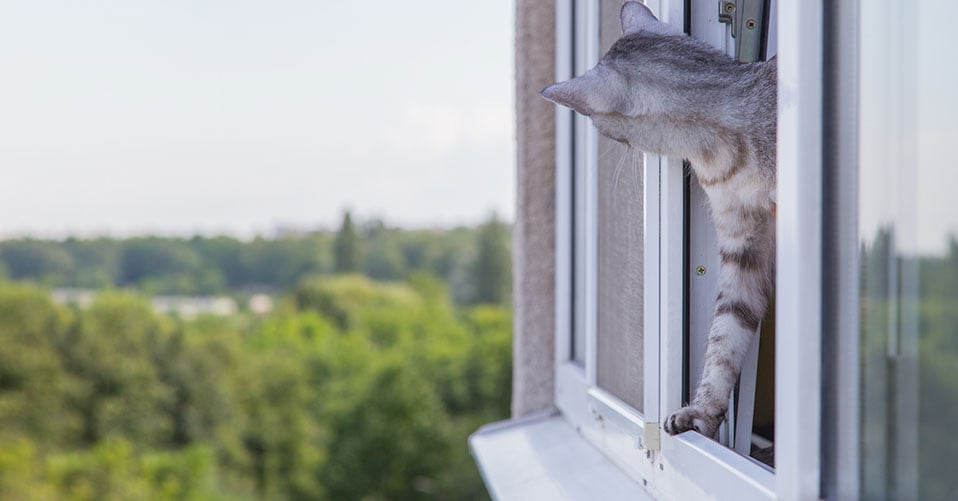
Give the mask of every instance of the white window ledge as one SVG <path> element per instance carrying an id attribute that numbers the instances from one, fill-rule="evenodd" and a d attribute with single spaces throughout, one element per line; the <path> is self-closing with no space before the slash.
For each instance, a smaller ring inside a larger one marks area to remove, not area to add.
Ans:
<path id="1" fill-rule="evenodd" d="M 482 427 L 469 438 L 470 447 L 492 498 L 498 500 L 627 500 L 636 501 L 653 500 L 642 487 L 614 465 L 588 443 L 559 414 L 544 414 L 521 419 L 498 422 Z"/>

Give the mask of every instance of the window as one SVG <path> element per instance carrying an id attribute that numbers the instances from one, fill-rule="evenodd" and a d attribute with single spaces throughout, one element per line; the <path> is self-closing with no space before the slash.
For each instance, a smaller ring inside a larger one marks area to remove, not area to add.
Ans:
<path id="1" fill-rule="evenodd" d="M 775 32 L 775 19 L 783 19 L 769 45 L 770 53 L 778 52 L 780 90 L 778 144 L 778 268 L 775 333 L 774 406 L 763 399 L 766 410 L 774 410 L 775 470 L 749 457 L 753 427 L 738 419 L 725 435 L 736 450 L 692 432 L 673 437 L 660 432 L 660 423 L 682 404 L 695 380 L 694 339 L 685 335 L 696 322 L 706 322 L 715 297 L 710 297 L 707 268 L 700 283 L 691 287 L 693 265 L 716 269 L 718 262 L 696 261 L 709 253 L 709 223 L 703 211 L 695 212 L 694 184 L 687 179 L 681 160 L 646 155 L 617 169 L 623 151 L 599 138 L 588 120 L 562 108 L 556 112 L 556 148 L 555 403 L 559 415 L 534 416 L 481 431 L 473 438 L 474 450 L 490 484 L 498 484 L 523 499 L 534 493 L 555 493 L 559 484 L 569 486 L 568 492 L 583 492 L 583 483 L 603 478 L 612 468 L 658 499 L 817 499 L 821 494 L 823 466 L 859 465 L 856 458 L 822 459 L 822 448 L 830 453 L 856 441 L 854 432 L 836 437 L 831 423 L 823 429 L 822 415 L 838 406 L 823 404 L 822 376 L 823 276 L 823 213 L 808 208 L 823 207 L 823 127 L 840 121 L 823 122 L 823 36 L 825 29 L 822 3 L 771 1 L 770 30 Z M 594 65 L 605 47 L 618 35 L 617 17 L 621 0 L 559 0 L 556 4 L 557 79 L 566 80 Z M 659 17 L 726 48 L 729 42 L 725 26 L 716 23 L 718 3 L 711 0 L 660 0 L 647 2 Z M 517 479 L 496 465 L 513 464 L 518 452 L 536 465 L 526 470 L 544 490 L 532 487 L 533 479 Z M 583 444 L 600 453 L 601 462 L 570 452 Z M 761 347 L 752 370 L 762 371 Z M 831 385 L 826 395 L 834 401 Z"/>
<path id="2" fill-rule="evenodd" d="M 861 2 L 859 114 L 858 226 L 860 331 L 860 496 L 869 499 L 949 499 L 958 491 L 954 462 L 958 449 L 953 430 L 958 420 L 958 332 L 958 212 L 953 191 L 958 182 L 954 159 L 958 111 L 958 70 L 940 50 L 955 44 L 951 21 L 958 13 L 956 3 L 940 0 L 925 0 L 918 2 Z"/>
<path id="3" fill-rule="evenodd" d="M 558 204 L 557 226 L 571 226 L 572 242 L 557 242 L 570 247 L 568 263 L 557 263 L 558 346 L 571 346 L 557 353 L 557 407 L 582 435 L 631 476 L 649 483 L 648 490 L 666 497 L 697 492 L 735 497 L 774 498 L 775 478 L 771 469 L 749 457 L 753 425 L 743 425 L 735 442 L 735 425 L 723 433 L 725 443 L 741 453 L 693 433 L 669 438 L 658 425 L 685 401 L 697 382 L 716 289 L 709 274 L 686 290 L 689 268 L 698 255 L 709 256 L 702 266 L 718 271 L 718 254 L 703 194 L 686 176 L 682 160 L 645 155 L 634 156 L 622 146 L 597 135 L 588 119 L 560 109 L 557 165 L 560 191 L 568 190 L 567 204 Z M 568 79 L 592 67 L 619 36 L 619 0 L 572 0 L 559 3 L 559 80 Z M 688 1 L 693 34 L 732 50 L 728 28 L 716 21 L 716 2 Z M 685 25 L 686 2 L 648 2 L 661 19 Z M 754 408 L 762 410 L 766 424 L 772 424 L 775 403 L 769 397 L 757 407 L 741 399 L 733 415 L 750 424 Z M 773 360 L 774 346 L 761 358 L 756 345 L 748 383 L 754 389 L 758 367 Z M 573 312 L 564 324 L 562 311 Z M 766 322 L 769 333 L 774 333 L 774 323 Z M 765 392 L 773 394 L 774 381 Z"/>
<path id="4" fill-rule="evenodd" d="M 615 414 L 635 430 L 641 428 L 640 414 L 646 411 L 645 344 L 646 315 L 642 307 L 645 282 L 645 201 L 647 194 L 642 155 L 598 135 L 588 119 L 560 109 L 558 129 L 568 131 L 564 140 L 560 140 L 558 166 L 569 166 L 558 178 L 572 181 L 567 188 L 572 194 L 569 205 L 558 216 L 573 227 L 571 271 L 560 263 L 560 273 L 569 273 L 570 294 L 559 292 L 560 300 L 571 298 L 572 307 L 563 306 L 558 309 L 573 311 L 568 334 L 572 339 L 571 360 L 560 358 L 560 364 L 570 363 L 567 371 L 584 386 L 595 404 L 625 410 L 625 414 Z M 567 26 L 568 56 L 573 56 L 567 65 L 559 64 L 561 78 L 570 78 L 589 69 L 620 35 L 618 13 L 622 2 L 615 0 L 566 2 L 561 8 L 573 13 Z"/>
<path id="5" fill-rule="evenodd" d="M 631 177 L 631 161 L 616 175 L 620 152 L 605 147 L 586 120 L 560 110 L 557 125 L 557 224 L 555 402 L 560 414 L 542 426 L 568 428 L 563 440 L 577 435 L 657 499 L 949 499 L 958 489 L 953 464 L 958 448 L 951 429 L 958 420 L 958 313 L 958 212 L 952 190 L 958 183 L 952 149 L 958 138 L 958 72 L 941 48 L 952 46 L 956 35 L 948 27 L 958 8 L 945 0 L 854 2 L 770 2 L 772 24 L 781 19 L 768 50 L 779 55 L 777 270 L 775 321 L 774 471 L 749 458 L 736 441 L 760 427 L 729 427 L 726 438 L 740 453 L 693 433 L 670 437 L 659 432 L 659 423 L 682 403 L 696 377 L 696 324 L 708 321 L 699 304 L 709 304 L 709 228 L 692 183 L 676 159 L 643 157 L 640 176 Z M 607 39 L 619 2 L 568 0 L 558 2 L 558 77 L 566 79 L 594 64 Z M 658 16 L 720 46 L 729 43 L 711 0 L 649 1 Z M 761 372 L 764 346 L 753 360 Z M 763 421 L 757 404 L 753 421 Z M 622 311 L 633 304 L 641 313 Z"/>
<path id="6" fill-rule="evenodd" d="M 596 198 L 596 265 L 597 277 L 596 331 L 597 385 L 641 413 L 643 409 L 644 325 L 643 309 L 639 305 L 643 304 L 644 202 L 643 157 L 637 152 L 629 150 L 621 144 L 599 135 L 597 139 Z M 599 52 L 604 54 L 622 34 L 618 17 L 620 2 L 616 0 L 602 0 L 599 4 Z"/>

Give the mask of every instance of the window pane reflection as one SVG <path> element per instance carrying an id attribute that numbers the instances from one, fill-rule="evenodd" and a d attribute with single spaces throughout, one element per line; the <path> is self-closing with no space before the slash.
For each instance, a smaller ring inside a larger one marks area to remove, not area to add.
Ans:
<path id="1" fill-rule="evenodd" d="M 955 466 L 958 447 L 953 431 L 958 421 L 958 196 L 953 192 L 958 184 L 958 165 L 955 152 L 958 140 L 958 66 L 949 51 L 958 45 L 958 35 L 950 25 L 958 14 L 958 4 L 947 0 L 887 1 L 861 3 L 859 242 L 861 253 L 861 431 L 861 486 L 863 499 L 954 499 L 958 494 L 958 477 Z"/>

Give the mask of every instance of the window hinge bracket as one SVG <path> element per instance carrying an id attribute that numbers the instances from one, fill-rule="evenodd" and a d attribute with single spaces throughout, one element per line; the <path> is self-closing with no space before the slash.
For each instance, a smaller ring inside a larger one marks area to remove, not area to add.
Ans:
<path id="1" fill-rule="evenodd" d="M 766 20 L 767 13 L 766 0 L 719 0 L 719 22 L 731 25 L 731 36 L 736 40 L 735 45 L 736 60 L 743 62 L 756 62 L 763 58 L 765 34 L 768 24 Z"/>

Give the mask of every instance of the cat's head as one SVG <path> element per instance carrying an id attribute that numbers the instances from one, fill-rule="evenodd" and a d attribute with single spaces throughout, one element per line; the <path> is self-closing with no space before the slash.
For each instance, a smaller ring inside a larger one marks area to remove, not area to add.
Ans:
<path id="1" fill-rule="evenodd" d="M 623 37 L 595 67 L 578 77 L 546 87 L 540 93 L 547 99 L 563 106 L 570 108 L 583 115 L 590 116 L 597 127 L 605 135 L 614 139 L 628 142 L 620 128 L 622 118 L 648 113 L 648 107 L 655 102 L 635 93 L 637 83 L 634 55 L 622 50 L 625 39 L 645 36 L 658 37 L 684 36 L 683 30 L 657 19 L 650 9 L 639 2 L 630 1 L 621 6 L 620 19 Z"/>

